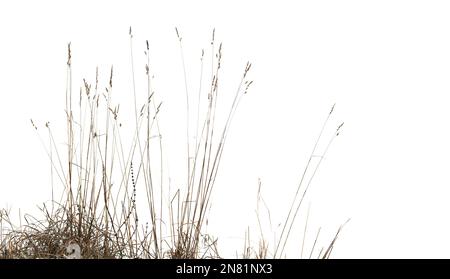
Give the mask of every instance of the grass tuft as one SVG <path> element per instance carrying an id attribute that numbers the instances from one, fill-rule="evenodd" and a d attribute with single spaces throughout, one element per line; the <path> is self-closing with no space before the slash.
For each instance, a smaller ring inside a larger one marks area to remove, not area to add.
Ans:
<path id="1" fill-rule="evenodd" d="M 9 210 L 0 210 L 0 258 L 73 258 L 76 252 L 83 258 L 171 258 L 175 259 L 208 258 L 221 258 L 217 247 L 218 239 L 205 233 L 204 229 L 228 134 L 236 111 L 242 98 L 249 90 L 254 81 L 248 79 L 252 63 L 247 62 L 240 77 L 232 102 L 222 124 L 218 120 L 218 102 L 223 46 L 215 43 L 215 29 L 211 40 L 210 79 L 206 88 L 202 87 L 204 80 L 205 50 L 202 50 L 197 108 L 190 107 L 190 98 L 181 33 L 175 28 L 179 45 L 185 89 L 186 113 L 186 153 L 180 159 L 186 162 L 187 175 L 183 186 L 172 190 L 165 182 L 163 143 L 159 121 L 162 102 L 158 100 L 152 86 L 149 42 L 145 42 L 146 61 L 144 74 L 147 78 L 146 99 L 143 104 L 138 104 L 133 51 L 133 36 L 131 26 L 129 32 L 134 115 L 133 132 L 124 134 L 122 129 L 120 105 L 113 101 L 113 69 L 111 65 L 107 86 L 101 89 L 97 67 L 94 82 L 84 79 L 77 97 L 72 88 L 72 54 L 71 43 L 67 45 L 65 114 L 66 126 L 66 148 L 57 148 L 50 123 L 46 122 L 43 130 L 31 119 L 31 123 L 49 158 L 52 184 L 52 201 L 40 207 L 40 219 L 26 214 L 22 219 L 26 222 L 18 226 L 13 225 Z M 333 106 L 324 123 L 311 153 L 290 207 L 279 238 L 275 243 L 275 248 L 272 252 L 262 230 L 260 214 L 264 209 L 271 223 L 270 211 L 262 197 L 260 181 L 257 199 L 257 215 L 260 229 L 257 247 L 252 246 L 250 228 L 246 232 L 241 258 L 282 258 L 301 206 L 315 174 L 335 137 L 341 132 L 342 124 L 338 127 L 322 154 L 317 154 L 317 146 L 334 110 Z M 320 258 L 329 258 L 342 227 L 341 226 L 329 245 L 318 253 Z M 313 256 L 319 236 L 319 230 L 309 255 Z M 313 166 L 312 161 L 313 157 L 319 157 L 319 162 Z M 305 244 L 303 239 L 301 255 L 308 254 L 303 248 Z M 306 173 L 312 169 L 313 174 L 307 178 Z M 127 140 L 132 143 L 125 146 Z"/>

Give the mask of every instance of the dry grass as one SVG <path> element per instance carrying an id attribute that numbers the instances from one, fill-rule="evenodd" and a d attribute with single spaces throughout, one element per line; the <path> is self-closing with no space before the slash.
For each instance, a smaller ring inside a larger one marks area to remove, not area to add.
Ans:
<path id="1" fill-rule="evenodd" d="M 130 56 L 133 81 L 134 113 L 133 134 L 122 135 L 120 105 L 113 102 L 113 68 L 111 67 L 108 85 L 104 88 L 99 84 L 98 69 L 93 84 L 85 80 L 78 95 L 72 91 L 72 46 L 68 44 L 66 103 L 66 150 L 57 149 L 49 122 L 42 128 L 31 121 L 47 153 L 51 165 L 52 185 L 52 203 L 41 207 L 41 218 L 24 215 L 25 224 L 15 227 L 7 210 L 0 211 L 0 258 L 64 258 L 67 254 L 66 248 L 69 243 L 77 243 L 81 248 L 82 258 L 220 258 L 216 239 L 204 233 L 204 228 L 227 137 L 236 109 L 253 82 L 247 78 L 252 64 L 246 63 L 229 110 L 222 125 L 216 121 L 217 103 L 222 54 L 222 43 L 217 47 L 213 33 L 211 41 L 211 75 L 208 88 L 199 90 L 197 111 L 193 112 L 189 104 L 189 95 L 181 34 L 176 30 L 179 45 L 186 88 L 186 152 L 185 156 L 187 175 L 184 187 L 173 190 L 164 184 L 163 144 L 159 124 L 159 114 L 162 102 L 157 101 L 151 82 L 151 74 L 148 41 L 145 50 L 147 61 L 144 73 L 147 77 L 146 102 L 138 106 L 133 53 L 133 35 L 130 27 Z M 283 257 L 293 225 L 313 177 L 335 136 L 339 135 L 340 125 L 317 164 L 310 166 L 312 158 L 316 156 L 316 147 L 332 113 L 332 109 L 324 124 L 311 154 L 274 251 L 269 251 L 269 244 L 261 230 L 258 247 L 252 247 L 249 230 L 246 234 L 244 248 L 242 258 L 279 258 Z M 341 228 L 340 227 L 331 243 L 318 254 L 322 258 L 329 258 Z M 258 191 L 258 213 L 261 206 L 271 214 Z M 205 54 L 202 50 L 200 81 L 202 85 Z M 137 194 L 145 193 L 145 204 L 138 205 Z M 191 114 L 196 116 L 195 130 L 189 128 Z M 63 190 L 59 199 L 55 197 L 58 185 L 63 185 Z M 131 145 L 124 146 L 123 136 L 131 137 Z M 309 168 L 314 168 L 312 177 L 307 180 L 305 174 Z M 201 116 L 200 102 L 205 104 L 205 114 Z M 141 220 L 139 207 L 145 209 Z"/>

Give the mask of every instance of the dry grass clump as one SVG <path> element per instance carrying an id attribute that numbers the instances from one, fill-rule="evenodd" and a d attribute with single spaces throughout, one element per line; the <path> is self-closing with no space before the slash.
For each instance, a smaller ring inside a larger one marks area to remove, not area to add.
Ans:
<path id="1" fill-rule="evenodd" d="M 188 106 L 190 95 L 186 84 L 186 154 L 181 156 L 186 163 L 187 175 L 183 186 L 177 189 L 170 189 L 170 185 L 165 185 L 164 170 L 163 145 L 159 124 L 159 115 L 161 104 L 152 88 L 149 49 L 149 45 L 146 41 L 145 52 L 147 59 L 144 73 L 147 77 L 146 102 L 139 105 L 134 78 L 133 37 L 130 27 L 130 56 L 133 81 L 134 115 L 133 132 L 124 134 L 130 139 L 131 145 L 124 145 L 123 131 L 121 122 L 120 105 L 113 102 L 113 67 L 106 87 L 100 86 L 97 68 L 94 83 L 84 79 L 78 95 L 72 91 L 72 52 L 70 43 L 68 47 L 66 101 L 65 105 L 66 121 L 66 150 L 57 148 L 50 124 L 46 123 L 43 130 L 31 119 L 32 124 L 47 153 L 51 165 L 52 185 L 52 202 L 41 207 L 41 219 L 25 215 L 25 224 L 15 227 L 7 210 L 0 211 L 0 258 L 65 258 L 69 255 L 66 247 L 72 242 L 80 246 L 82 258 L 218 258 L 217 239 L 204 233 L 205 222 L 227 137 L 233 117 L 242 97 L 246 94 L 253 81 L 248 79 L 251 63 L 246 64 L 223 124 L 218 122 L 216 113 L 222 54 L 222 43 L 217 47 L 213 33 L 211 41 L 211 69 L 209 86 L 199 90 L 197 109 Z M 274 252 L 269 252 L 269 246 L 262 233 L 259 247 L 252 248 L 248 232 L 242 257 L 253 258 L 284 257 L 283 253 L 301 204 L 313 178 L 307 181 L 304 174 L 299 185 Z M 180 47 L 185 83 L 186 73 L 181 35 L 176 28 L 176 33 Z M 339 230 L 335 238 L 319 257 L 329 257 Z M 202 50 L 200 84 L 203 84 L 205 54 Z M 311 168 L 311 159 L 315 156 L 317 143 L 322 135 L 321 131 L 305 171 Z M 139 204 L 138 195 L 144 195 L 145 204 Z M 313 177 L 321 162 L 313 167 Z M 196 129 L 190 129 L 190 122 L 195 122 Z M 57 185 L 63 185 L 63 190 L 59 194 Z M 322 155 L 322 159 L 331 143 L 332 138 Z M 322 129 L 326 126 L 332 109 Z M 339 134 L 340 125 L 335 135 Z"/>
<path id="2" fill-rule="evenodd" d="M 71 243 L 75 243 L 82 247 L 82 253 L 84 258 L 121 258 L 125 256 L 123 252 L 127 250 L 123 240 L 110 238 L 106 240 L 105 235 L 109 235 L 114 236 L 112 229 L 108 234 L 105 233 L 105 227 L 103 223 L 92 219 L 87 218 L 79 219 L 69 215 L 61 205 L 52 215 L 46 210 L 41 210 L 45 217 L 43 221 L 38 220 L 30 216 L 24 216 L 27 223 L 19 228 L 10 231 L 3 236 L 3 240 L 0 252 L 0 258 L 21 258 L 28 259 L 49 258 L 56 259 L 69 257 L 66 247 Z M 5 210 L 2 214 L 3 221 L 8 220 L 8 216 Z M 8 223 L 9 227 L 13 227 L 11 223 Z"/>

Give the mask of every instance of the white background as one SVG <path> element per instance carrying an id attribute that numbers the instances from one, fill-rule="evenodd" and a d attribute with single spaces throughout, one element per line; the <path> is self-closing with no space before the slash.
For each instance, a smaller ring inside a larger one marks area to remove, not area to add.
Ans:
<path id="1" fill-rule="evenodd" d="M 255 84 L 242 101 L 235 116 L 214 197 L 209 230 L 234 251 L 241 249 L 247 225 L 255 222 L 255 204 L 258 178 L 262 179 L 264 196 L 271 210 L 274 229 L 282 221 L 320 128 L 332 104 L 336 102 L 336 113 L 329 127 L 332 131 L 340 121 L 346 121 L 343 131 L 333 144 L 313 184 L 308 201 L 311 205 L 311 238 L 319 226 L 331 232 L 351 217 L 332 255 L 338 258 L 450 257 L 449 149 L 450 35 L 450 3 L 446 1 L 408 1 L 4 1 L 0 2 L 0 124 L 1 129 L 0 160 L 0 206 L 33 213 L 36 205 L 50 199 L 49 167 L 46 155 L 30 123 L 32 117 L 40 126 L 47 121 L 63 128 L 66 50 L 66 43 L 72 42 L 75 92 L 84 77 L 93 81 L 97 64 L 106 85 L 110 65 L 115 64 L 115 93 L 118 98 L 131 98 L 128 28 L 133 25 L 139 91 L 144 89 L 144 48 L 146 38 L 150 42 L 156 91 L 164 103 L 163 116 L 171 157 L 183 152 L 184 140 L 176 142 L 175 132 L 184 122 L 184 88 L 179 49 L 174 26 L 182 33 L 190 86 L 195 92 L 201 48 L 208 48 L 212 29 L 216 28 L 217 40 L 224 43 L 222 94 L 231 96 L 247 60 L 253 62 L 251 77 Z M 62 129 L 54 132 L 63 146 L 65 133 Z M 296 257 L 301 244 L 294 241 L 290 247 Z M 177 165 L 170 170 L 176 180 Z M 299 219 L 298 228 L 303 227 L 304 219 Z"/>

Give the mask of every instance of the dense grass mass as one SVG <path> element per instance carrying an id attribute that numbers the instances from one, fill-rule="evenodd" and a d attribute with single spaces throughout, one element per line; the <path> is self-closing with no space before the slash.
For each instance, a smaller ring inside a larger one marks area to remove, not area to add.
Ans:
<path id="1" fill-rule="evenodd" d="M 219 104 L 217 100 L 222 60 L 222 44 L 216 45 L 213 31 L 211 42 L 211 58 L 207 59 L 202 51 L 200 84 L 204 84 L 203 63 L 211 63 L 212 70 L 207 88 L 200 88 L 197 96 L 190 96 L 186 85 L 186 154 L 180 154 L 180 160 L 186 161 L 187 175 L 183 187 L 172 189 L 165 181 L 163 150 L 164 146 L 160 130 L 159 113 L 163 104 L 157 99 L 152 87 L 148 41 L 145 50 L 147 59 L 145 71 L 137 74 L 145 74 L 147 78 L 145 104 L 138 104 L 134 80 L 133 35 L 130 27 L 130 55 L 133 80 L 134 123 L 127 123 L 134 132 L 124 133 L 122 127 L 120 105 L 113 102 L 113 82 L 114 72 L 111 66 L 109 81 L 106 86 L 99 84 L 98 68 L 94 82 L 84 81 L 79 94 L 72 90 L 72 49 L 69 43 L 67 56 L 66 121 L 66 149 L 57 148 L 51 126 L 48 122 L 42 127 L 31 121 L 47 153 L 51 165 L 52 185 L 52 202 L 41 207 L 41 216 L 35 217 L 24 215 L 25 224 L 15 226 L 7 210 L 0 210 L 0 258 L 132 258 L 221 258 L 217 243 L 219 239 L 204 232 L 204 228 L 231 123 L 241 100 L 251 87 L 252 81 L 248 77 L 252 66 L 248 62 L 244 67 L 231 104 L 226 115 L 221 115 L 223 123 L 218 121 L 217 109 Z M 246 240 L 239 256 L 245 258 L 286 258 L 285 249 L 289 242 L 289 237 L 303 201 L 313 178 L 334 138 L 339 134 L 342 123 L 328 142 L 324 151 L 317 155 L 317 146 L 334 109 L 334 105 L 323 125 L 287 213 L 285 222 L 273 250 L 263 237 L 255 248 Z M 339 228 L 334 237 L 326 247 L 317 247 L 320 229 L 310 251 L 305 252 L 306 257 L 329 258 L 341 229 Z M 176 30 L 180 48 L 185 81 L 186 77 L 181 33 Z M 145 204 L 137 204 L 138 188 L 143 189 Z M 198 108 L 189 107 L 189 98 L 198 97 Z M 56 185 L 63 185 L 64 189 L 60 194 L 56 189 Z M 312 163 L 312 158 L 320 158 L 316 163 Z"/>

